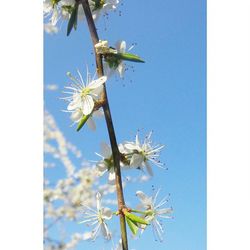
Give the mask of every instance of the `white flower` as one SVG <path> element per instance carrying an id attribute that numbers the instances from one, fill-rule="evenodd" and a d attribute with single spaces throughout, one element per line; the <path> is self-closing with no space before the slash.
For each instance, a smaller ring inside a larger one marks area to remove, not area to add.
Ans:
<path id="1" fill-rule="evenodd" d="M 102 175 L 107 172 L 109 173 L 108 176 L 108 183 L 112 185 L 116 184 L 115 183 L 115 176 L 113 159 L 111 147 L 107 144 L 103 142 L 102 144 L 101 142 L 101 154 L 95 153 L 103 159 L 97 163 L 97 168 L 98 170 L 101 174 Z"/>
<path id="2" fill-rule="evenodd" d="M 111 238 L 111 234 L 105 221 L 111 219 L 112 217 L 112 211 L 108 208 L 103 208 L 101 205 L 101 194 L 98 192 L 96 195 L 96 210 L 93 209 L 83 204 L 82 204 L 84 208 L 84 220 L 80 222 L 85 224 L 89 226 L 95 226 L 91 233 L 91 239 L 94 240 L 96 239 L 100 232 L 101 231 L 104 238 L 108 240 L 112 239 Z"/>
<path id="3" fill-rule="evenodd" d="M 163 240 L 162 235 L 164 233 L 163 228 L 161 224 L 158 220 L 157 218 L 172 218 L 168 215 L 174 210 L 171 208 L 160 208 L 168 202 L 167 198 L 166 197 L 161 200 L 158 204 L 156 204 L 156 200 L 160 190 L 158 190 L 153 196 L 149 197 L 142 192 L 143 191 L 137 191 L 136 194 L 138 198 L 139 198 L 141 202 L 140 207 L 146 209 L 147 214 L 146 214 L 144 219 L 150 223 L 152 225 L 155 236 L 161 241 Z"/>
<path id="4" fill-rule="evenodd" d="M 91 10 L 92 10 L 92 15 L 94 20 L 97 20 L 104 12 L 104 15 L 107 15 L 107 12 L 111 10 L 115 10 L 116 9 L 118 4 L 119 4 L 119 0 L 90 0 L 89 2 Z"/>
<path id="5" fill-rule="evenodd" d="M 58 28 L 57 26 L 60 19 L 64 19 L 69 20 L 71 11 L 73 10 L 75 4 L 75 0 L 44 0 L 43 3 L 43 9 L 44 19 L 49 20 L 47 21 L 49 22 L 44 24 L 44 30 L 48 33 L 56 33 L 58 32 Z M 84 18 L 84 13 L 83 8 L 79 7 L 78 10 L 78 19 L 80 20 Z"/>
<path id="6" fill-rule="evenodd" d="M 43 3 L 43 8 L 44 18 L 49 17 L 50 23 L 52 26 L 56 26 L 57 23 L 60 18 L 60 12 L 61 14 L 60 7 L 59 3 L 56 3 L 56 1 L 48 0 L 44 0 Z"/>
<path id="7" fill-rule="evenodd" d="M 122 78 L 124 76 L 125 68 L 126 67 L 124 62 L 122 61 L 124 60 L 117 60 L 110 63 L 108 58 L 107 57 L 105 64 L 104 63 L 105 71 L 107 76 L 110 77 L 117 71 L 118 72 L 120 77 Z M 116 48 L 116 53 L 126 53 L 126 42 L 124 41 L 119 41 L 116 43 L 115 50 Z M 113 59 L 114 58 L 110 59 L 113 60 Z M 112 67 L 110 66 L 113 65 Z"/>
<path id="8" fill-rule="evenodd" d="M 98 99 L 100 94 L 103 89 L 103 85 L 107 78 L 106 76 L 101 77 L 95 80 L 91 79 L 89 75 L 89 73 L 87 73 L 87 80 L 86 84 L 85 84 L 81 75 L 79 71 L 78 70 L 79 79 L 75 78 L 69 73 L 68 74 L 68 75 L 73 82 L 70 87 L 65 87 L 65 88 L 70 90 L 70 92 L 63 92 L 69 94 L 70 94 L 70 96 L 62 99 L 66 99 L 69 103 L 67 110 L 73 113 L 72 118 L 73 122 L 79 120 L 81 115 L 88 115 L 92 113 L 94 107 L 95 101 L 96 100 Z"/>
<path id="9" fill-rule="evenodd" d="M 152 142 L 150 138 L 151 138 L 152 133 L 151 131 L 147 137 L 145 138 L 143 143 L 140 142 L 138 133 L 136 136 L 135 142 L 126 142 L 124 145 L 125 148 L 130 151 L 131 158 L 130 159 L 130 166 L 139 167 L 137 168 L 143 169 L 145 166 L 147 170 L 149 174 L 149 175 L 153 176 L 153 172 L 150 163 L 151 162 L 158 166 L 159 167 L 164 168 L 162 163 L 157 160 L 158 156 L 159 158 L 159 153 L 164 146 L 165 145 L 160 145 L 152 146 Z"/>
<path id="10" fill-rule="evenodd" d="M 95 153 L 103 159 L 96 164 L 98 170 L 101 175 L 103 175 L 107 172 L 109 173 L 108 176 L 108 183 L 112 185 L 116 184 L 115 183 L 115 179 L 114 164 L 111 147 L 107 144 L 104 142 L 102 142 L 101 145 L 101 154 Z M 121 153 L 125 153 L 124 148 L 125 147 L 121 144 L 118 145 L 119 151 Z M 120 162 L 120 166 L 121 168 L 125 168 L 125 166 L 123 162 Z"/>

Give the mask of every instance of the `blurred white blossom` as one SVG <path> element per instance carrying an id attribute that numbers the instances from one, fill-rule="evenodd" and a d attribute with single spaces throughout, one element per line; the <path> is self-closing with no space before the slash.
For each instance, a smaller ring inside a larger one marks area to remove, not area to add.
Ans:
<path id="1" fill-rule="evenodd" d="M 102 15 L 107 15 L 107 12 L 111 11 L 116 9 L 118 4 L 119 4 L 119 0 L 89 0 L 90 7 L 92 12 L 93 19 L 96 20 Z"/>
<path id="2" fill-rule="evenodd" d="M 160 241 L 164 240 L 162 236 L 164 232 L 163 228 L 161 224 L 158 220 L 158 218 L 172 218 L 168 215 L 171 214 L 173 210 L 172 208 L 162 208 L 168 201 L 167 197 L 163 198 L 158 204 L 157 201 L 157 197 L 160 191 L 159 189 L 154 195 L 149 197 L 141 191 L 137 191 L 136 194 L 139 199 L 141 203 L 138 207 L 146 210 L 145 220 L 146 220 L 152 225 L 154 234 L 155 234 L 156 238 L 160 240 Z"/>
<path id="3" fill-rule="evenodd" d="M 82 203 L 83 208 L 84 210 L 83 212 L 84 220 L 78 223 L 83 223 L 87 225 L 88 226 L 94 226 L 94 228 L 91 232 L 91 240 L 95 240 L 99 234 L 101 232 L 104 238 L 108 240 L 112 239 L 111 238 L 111 232 L 110 232 L 106 223 L 106 220 L 110 220 L 112 217 L 112 212 L 109 208 L 103 207 L 102 208 L 101 201 L 101 194 L 98 192 L 96 195 L 96 210 L 95 210 L 84 203 Z"/>

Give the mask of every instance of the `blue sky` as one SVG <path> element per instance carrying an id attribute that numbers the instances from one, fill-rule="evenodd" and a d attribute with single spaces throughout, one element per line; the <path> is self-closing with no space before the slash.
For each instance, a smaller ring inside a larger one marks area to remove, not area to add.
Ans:
<path id="1" fill-rule="evenodd" d="M 195 0 L 178 0 L 174 1 L 157 1 L 157 5 L 152 1 L 127 1 L 120 7 L 121 17 L 118 13 L 112 13 L 107 20 L 100 19 L 97 25 L 100 38 L 109 40 L 110 44 L 114 44 L 118 40 L 125 39 L 129 47 L 133 43 L 137 44 L 133 49 L 134 53 L 138 54 L 146 60 L 145 64 L 127 64 L 134 67 L 134 73 L 131 67 L 126 74 L 124 81 L 114 78 L 108 82 L 107 87 L 114 124 L 119 142 L 132 139 L 139 128 L 143 135 L 153 129 L 153 141 L 166 145 L 161 157 L 161 161 L 167 164 L 168 171 L 164 171 L 156 167 L 154 171 L 155 175 L 153 179 L 145 184 L 144 190 L 150 194 L 153 185 L 162 189 L 162 197 L 167 193 L 171 194 L 170 204 L 174 209 L 174 219 L 165 221 L 165 239 L 163 243 L 155 242 L 151 230 L 146 231 L 139 240 L 130 241 L 131 248 L 140 249 L 199 250 L 206 249 L 206 10 L 205 1 Z M 61 92 L 68 81 L 66 74 L 67 70 L 75 73 L 78 68 L 84 73 L 87 63 L 93 73 L 94 67 L 90 67 L 94 62 L 91 52 L 92 47 L 85 21 L 79 23 L 77 32 L 73 31 L 70 37 L 66 37 L 66 22 L 62 26 L 58 35 L 44 35 L 44 76 L 45 84 L 59 84 L 60 92 L 45 92 L 45 106 L 56 118 L 58 124 L 68 138 L 81 149 L 86 159 L 95 160 L 94 152 L 98 152 L 100 141 L 108 141 L 106 129 L 104 120 L 98 121 L 98 130 L 94 133 L 85 128 L 79 133 L 69 126 L 71 122 L 67 114 L 60 111 L 65 108 L 65 103 L 59 99 Z M 126 198 L 136 204 L 133 193 L 139 188 L 135 185 L 125 190 Z M 85 249 L 96 249 L 104 242 L 98 240 L 97 245 L 87 243 L 83 245 Z"/>

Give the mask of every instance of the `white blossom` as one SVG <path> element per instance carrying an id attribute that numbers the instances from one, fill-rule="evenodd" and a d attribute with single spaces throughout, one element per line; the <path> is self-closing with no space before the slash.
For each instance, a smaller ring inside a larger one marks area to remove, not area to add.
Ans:
<path id="1" fill-rule="evenodd" d="M 92 10 L 92 15 L 94 20 L 97 20 L 102 14 L 107 15 L 107 12 L 111 11 L 116 9 L 118 4 L 119 4 L 119 0 L 90 0 L 89 2 L 91 10 Z"/>
<path id="2" fill-rule="evenodd" d="M 132 142 L 128 142 L 124 143 L 124 147 L 129 151 L 130 151 L 130 166 L 136 167 L 142 169 L 146 167 L 147 170 L 150 176 L 153 176 L 153 173 L 152 168 L 150 162 L 154 164 L 159 167 L 164 168 L 162 163 L 158 160 L 159 154 L 164 145 L 159 145 L 153 146 L 152 143 L 151 138 L 152 132 L 150 132 L 148 136 L 147 135 L 142 143 L 140 142 L 138 132 L 135 139 L 136 140 Z"/>
<path id="3" fill-rule="evenodd" d="M 95 46 L 96 52 L 99 54 L 106 54 L 106 56 L 104 56 L 105 60 L 104 67 L 105 74 L 109 77 L 110 77 L 115 73 L 117 72 L 121 78 L 124 76 L 125 68 L 125 64 L 123 61 L 123 60 L 117 58 L 117 57 L 111 55 L 114 54 L 121 53 L 125 53 L 126 51 L 126 42 L 124 41 L 117 41 L 116 45 L 114 49 L 109 47 L 108 45 L 108 41 L 104 40 L 100 40 Z"/>
<path id="4" fill-rule="evenodd" d="M 137 191 L 136 194 L 139 199 L 141 203 L 138 208 L 143 208 L 145 209 L 147 213 L 145 216 L 145 220 L 149 222 L 152 226 L 153 227 L 153 231 L 156 237 L 157 238 L 161 241 L 164 240 L 162 236 L 164 232 L 163 228 L 161 224 L 158 220 L 158 216 L 160 218 L 172 218 L 168 215 L 174 210 L 171 208 L 162 208 L 162 206 L 163 206 L 168 202 L 167 197 L 163 198 L 158 204 L 156 201 L 158 195 L 160 190 L 158 190 L 154 195 L 150 197 L 145 194 L 141 191 Z"/>
<path id="5" fill-rule="evenodd" d="M 103 86 L 102 86 L 107 79 L 107 77 L 103 76 L 97 79 L 91 79 L 91 78 L 88 72 L 87 73 L 87 77 L 86 84 L 83 80 L 82 76 L 78 70 L 79 79 L 74 77 L 68 72 L 68 75 L 73 82 L 70 87 L 64 87 L 70 91 L 65 92 L 63 93 L 70 94 L 70 96 L 63 98 L 69 102 L 68 107 L 67 105 L 67 110 L 72 113 L 71 120 L 76 121 L 80 119 L 82 115 L 87 115 L 91 114 L 94 108 L 95 102 L 95 101 L 99 99 L 99 96 L 103 89 Z"/>
<path id="6" fill-rule="evenodd" d="M 101 145 L 101 154 L 97 153 L 95 153 L 103 159 L 96 164 L 96 165 L 99 172 L 101 176 L 107 172 L 108 172 L 108 182 L 110 185 L 114 185 L 115 183 L 114 160 L 113 162 L 113 160 L 112 151 L 110 145 L 109 145 L 104 142 L 102 142 Z M 121 144 L 118 145 L 118 146 L 120 153 L 125 153 L 124 148 L 125 147 Z M 120 162 L 120 167 L 124 169 L 126 168 L 126 167 L 123 162 Z"/>
<path id="7" fill-rule="evenodd" d="M 101 201 L 101 194 L 98 192 L 96 195 L 96 210 L 95 210 L 88 206 L 83 203 L 82 205 L 84 209 L 84 220 L 78 223 L 83 223 L 87 225 L 88 226 L 94 226 L 94 228 L 91 233 L 91 240 L 95 240 L 100 233 L 101 232 L 104 238 L 108 240 L 112 239 L 111 238 L 111 232 L 110 232 L 106 223 L 106 220 L 110 220 L 112 217 L 112 212 L 109 208 L 103 207 L 102 208 Z"/>

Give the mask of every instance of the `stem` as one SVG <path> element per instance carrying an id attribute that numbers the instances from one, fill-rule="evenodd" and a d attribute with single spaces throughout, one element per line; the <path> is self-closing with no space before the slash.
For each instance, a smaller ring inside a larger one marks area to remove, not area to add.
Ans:
<path id="1" fill-rule="evenodd" d="M 106 123 L 110 140 L 112 152 L 114 163 L 116 190 L 117 191 L 118 209 L 120 211 L 126 207 L 123 192 L 121 173 L 120 166 L 120 154 L 117 143 L 109 105 L 109 103 L 106 89 L 106 85 L 104 84 L 104 88 L 101 99 L 105 100 L 103 107 Z M 87 21 L 90 34 L 92 40 L 93 46 L 99 42 L 99 39 L 95 25 L 89 5 L 88 0 L 81 0 L 81 1 Z M 122 213 L 120 213 L 120 226 L 121 230 L 122 246 L 123 250 L 128 250 L 128 245 L 126 228 L 125 215 Z M 103 70 L 102 56 L 95 53 L 95 56 L 98 76 L 100 77 L 104 75 Z M 95 52 L 95 47 L 94 50 Z"/>

